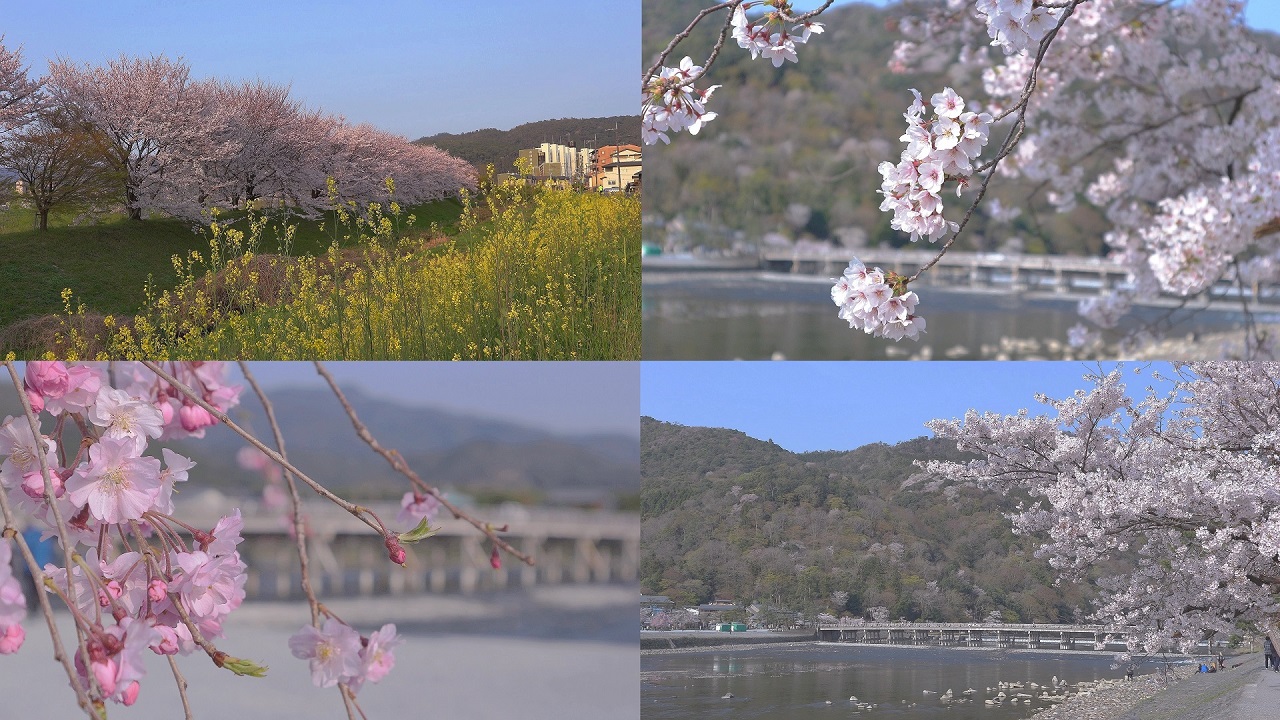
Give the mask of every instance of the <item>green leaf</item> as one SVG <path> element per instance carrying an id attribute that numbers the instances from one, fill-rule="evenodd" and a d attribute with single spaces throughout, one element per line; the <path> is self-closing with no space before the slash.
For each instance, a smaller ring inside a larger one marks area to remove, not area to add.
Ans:
<path id="1" fill-rule="evenodd" d="M 264 677 L 268 671 L 268 667 L 251 661 L 238 658 L 227 657 L 221 666 L 240 676 Z"/>
<path id="2" fill-rule="evenodd" d="M 409 543 L 413 543 L 432 536 L 438 533 L 438 530 L 429 528 L 428 520 L 424 518 L 413 530 L 398 534 L 398 539 L 403 542 Z"/>

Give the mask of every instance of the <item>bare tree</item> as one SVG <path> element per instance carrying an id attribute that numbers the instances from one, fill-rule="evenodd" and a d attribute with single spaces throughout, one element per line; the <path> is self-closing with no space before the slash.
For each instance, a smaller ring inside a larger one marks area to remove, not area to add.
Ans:
<path id="1" fill-rule="evenodd" d="M 7 139 L 0 149 L 0 165 L 13 173 L 23 184 L 22 196 L 35 210 L 40 231 L 47 230 L 49 211 L 55 207 L 68 204 L 93 206 L 121 199 L 121 179 L 119 173 L 113 170 L 107 158 L 109 140 L 93 127 L 77 120 L 64 111 L 45 110 Z"/>

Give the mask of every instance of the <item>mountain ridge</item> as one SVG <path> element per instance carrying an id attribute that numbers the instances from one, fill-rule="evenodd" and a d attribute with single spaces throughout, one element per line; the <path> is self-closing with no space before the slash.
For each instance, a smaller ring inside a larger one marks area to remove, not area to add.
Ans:
<path id="1" fill-rule="evenodd" d="M 469 162 L 481 172 L 491 163 L 499 173 L 512 171 L 519 150 L 533 148 L 544 142 L 559 143 L 593 148 L 605 145 L 640 143 L 640 117 L 626 115 L 591 118 L 558 118 L 524 123 L 507 130 L 484 128 L 462 133 L 439 133 L 414 140 L 414 144 L 435 146 Z"/>
<path id="2" fill-rule="evenodd" d="M 1039 544 L 1035 538 L 1014 535 L 1005 514 L 1028 498 L 954 487 L 933 490 L 907 481 L 919 473 L 917 460 L 966 460 L 953 443 L 925 436 L 893 445 L 876 443 L 845 451 L 794 453 L 736 430 L 683 426 L 644 416 L 641 421 L 642 509 L 641 575 L 643 592 L 670 596 L 680 604 L 691 605 L 717 598 L 806 613 L 863 616 L 873 607 L 887 607 L 892 618 L 950 621 L 980 621 L 995 613 L 1008 622 L 1071 622 L 1086 616 L 1093 596 L 1089 583 L 1056 584 L 1049 563 L 1034 556 Z"/>

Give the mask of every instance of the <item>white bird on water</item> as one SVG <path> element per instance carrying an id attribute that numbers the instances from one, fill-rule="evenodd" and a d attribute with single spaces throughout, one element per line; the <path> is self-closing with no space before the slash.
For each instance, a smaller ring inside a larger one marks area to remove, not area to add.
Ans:
<path id="1" fill-rule="evenodd" d="M 721 697 L 723 698 L 721 699 L 731 699 L 735 696 L 730 692 Z"/>

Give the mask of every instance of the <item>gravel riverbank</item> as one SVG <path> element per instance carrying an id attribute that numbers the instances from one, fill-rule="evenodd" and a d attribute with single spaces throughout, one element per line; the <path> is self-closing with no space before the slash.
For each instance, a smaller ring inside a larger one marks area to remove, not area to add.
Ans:
<path id="1" fill-rule="evenodd" d="M 1280 716 L 1280 674 L 1264 671 L 1252 662 L 1232 660 L 1228 665 L 1239 665 L 1232 670 L 1210 674 L 1194 673 L 1190 667 L 1172 671 L 1173 680 L 1165 685 L 1154 675 L 1143 676 L 1133 681 L 1110 681 L 1087 695 L 1077 696 L 1062 704 L 1034 715 L 1035 720 L 1255 720 Z"/>

